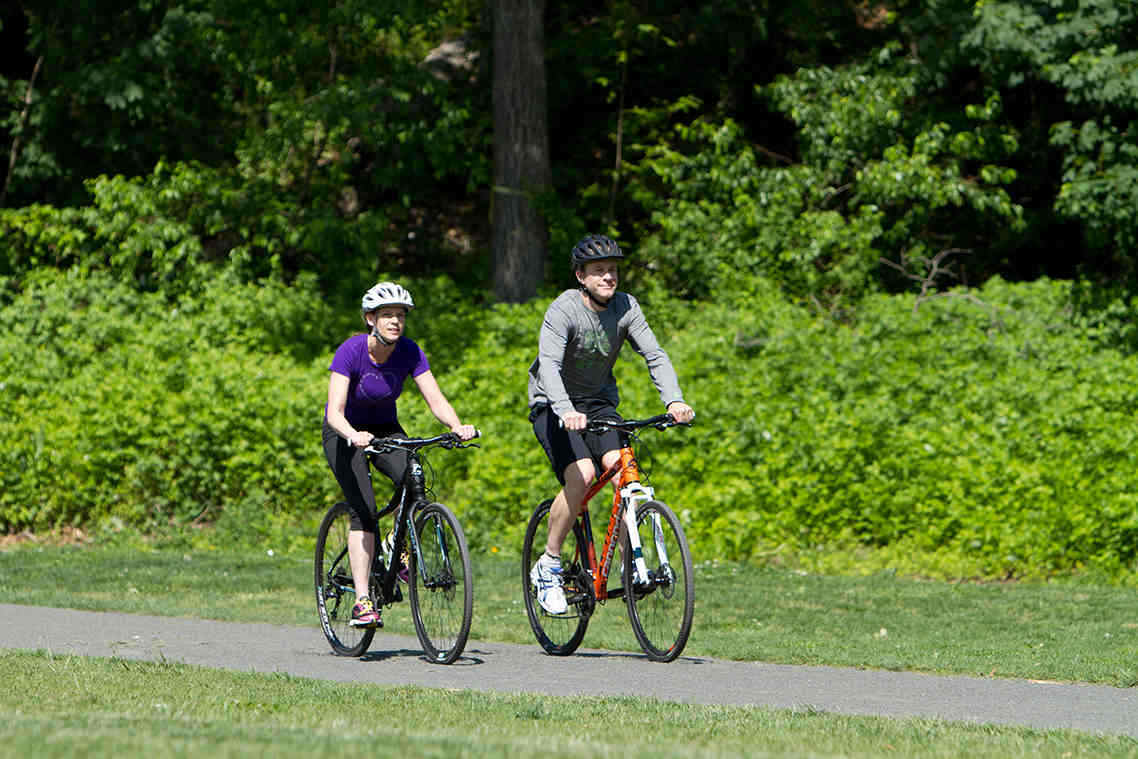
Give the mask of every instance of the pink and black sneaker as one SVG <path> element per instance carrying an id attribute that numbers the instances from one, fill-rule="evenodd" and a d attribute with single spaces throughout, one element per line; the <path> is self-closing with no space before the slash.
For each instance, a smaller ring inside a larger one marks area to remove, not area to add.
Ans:
<path id="1" fill-rule="evenodd" d="M 381 628 L 383 625 L 380 614 L 375 608 L 373 603 L 370 598 L 365 596 L 360 598 L 353 607 L 350 623 L 351 627 L 368 628 Z"/>

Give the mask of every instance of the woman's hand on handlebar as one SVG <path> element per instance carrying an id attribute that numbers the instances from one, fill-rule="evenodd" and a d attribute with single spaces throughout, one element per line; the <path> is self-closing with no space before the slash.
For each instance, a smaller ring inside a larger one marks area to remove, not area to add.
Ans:
<path id="1" fill-rule="evenodd" d="M 373 439 L 373 435 L 369 432 L 356 430 L 349 439 L 350 444 L 355 447 L 364 448 L 368 447 Z"/>
<path id="2" fill-rule="evenodd" d="M 467 441 L 479 436 L 479 433 L 475 425 L 465 424 L 452 427 L 451 432 L 455 434 L 463 441 Z"/>

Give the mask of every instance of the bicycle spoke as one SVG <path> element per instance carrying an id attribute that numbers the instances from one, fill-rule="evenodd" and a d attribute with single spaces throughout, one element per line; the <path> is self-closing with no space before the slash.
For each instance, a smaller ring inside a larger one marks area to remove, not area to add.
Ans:
<path id="1" fill-rule="evenodd" d="M 551 501 L 546 501 L 536 509 L 528 525 L 523 545 L 522 568 L 523 595 L 529 620 L 537 640 L 546 652 L 555 655 L 570 655 L 577 649 L 583 639 L 594 604 L 588 573 L 583 568 L 587 562 L 582 559 L 585 540 L 580 524 L 575 524 L 562 545 L 562 577 L 568 608 L 564 614 L 551 615 L 541 607 L 537 599 L 537 589 L 530 577 L 531 568 L 545 548 L 548 538 L 548 518 Z"/>
<path id="2" fill-rule="evenodd" d="M 417 633 L 429 659 L 442 663 L 451 663 L 460 656 L 468 637 L 472 616 L 473 590 L 469 556 L 461 527 L 452 513 L 442 504 L 431 504 L 419 514 L 416 525 L 418 544 L 411 557 L 409 594 Z"/>
<path id="3" fill-rule="evenodd" d="M 355 602 L 354 585 L 348 563 L 348 537 L 351 527 L 351 515 L 348 505 L 341 503 L 332 507 L 325 517 L 318 532 L 314 565 L 317 609 L 322 629 L 333 651 L 339 655 L 360 656 L 366 651 L 375 634 L 374 629 L 352 627 L 350 623 L 352 607 Z"/>
<path id="4" fill-rule="evenodd" d="M 649 571 L 649 583 L 636 583 L 631 561 L 625 560 L 626 603 L 633 630 L 645 653 L 654 660 L 671 661 L 679 655 L 686 644 L 690 631 L 694 609 L 694 587 L 691 560 L 685 537 L 674 513 L 663 502 L 651 501 L 640 505 L 637 511 L 637 526 L 642 545 L 643 557 Z"/>

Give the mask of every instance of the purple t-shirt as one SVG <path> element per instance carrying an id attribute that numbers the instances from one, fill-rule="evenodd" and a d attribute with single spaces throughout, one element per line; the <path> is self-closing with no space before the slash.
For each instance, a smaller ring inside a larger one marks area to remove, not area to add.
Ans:
<path id="1" fill-rule="evenodd" d="M 329 369 L 350 378 L 344 415 L 353 427 L 364 430 L 398 422 L 396 400 L 402 391 L 404 382 L 408 375 L 415 377 L 430 369 L 429 362 L 420 347 L 408 337 L 400 337 L 390 357 L 382 364 L 375 364 L 367 351 L 368 335 L 362 334 L 349 338 L 336 350 Z"/>

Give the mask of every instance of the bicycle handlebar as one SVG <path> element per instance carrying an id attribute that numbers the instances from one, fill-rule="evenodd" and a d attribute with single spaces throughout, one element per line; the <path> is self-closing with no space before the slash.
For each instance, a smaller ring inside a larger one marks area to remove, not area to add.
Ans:
<path id="1" fill-rule="evenodd" d="M 670 413 L 666 413 L 642 420 L 625 420 L 621 421 L 611 420 L 591 420 L 587 422 L 586 431 L 602 433 L 611 430 L 633 431 L 641 428 L 652 427 L 661 430 L 676 426 L 691 426 L 691 422 L 678 422 Z"/>
<path id="2" fill-rule="evenodd" d="M 474 447 L 479 447 L 468 441 L 462 441 L 454 431 L 427 438 L 384 438 L 374 437 L 365 449 L 365 453 L 382 454 L 397 448 L 411 452 L 435 445 L 448 449 Z M 476 429 L 474 436 L 471 440 L 481 437 L 481 431 Z"/>

